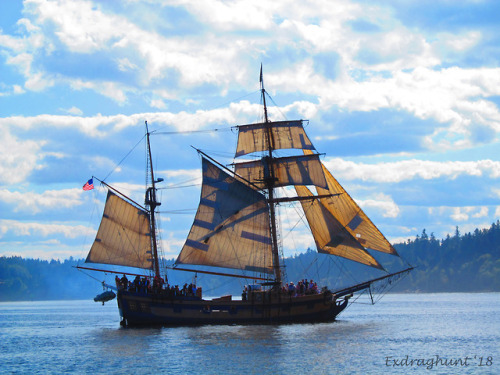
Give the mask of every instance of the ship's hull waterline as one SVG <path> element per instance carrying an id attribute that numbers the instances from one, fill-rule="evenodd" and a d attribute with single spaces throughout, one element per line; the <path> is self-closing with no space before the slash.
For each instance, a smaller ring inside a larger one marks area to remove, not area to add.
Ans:
<path id="1" fill-rule="evenodd" d="M 319 294 L 294 297 L 282 294 L 274 294 L 263 292 L 251 294 L 247 301 L 233 300 L 227 297 L 208 300 L 186 297 L 168 297 L 151 294 L 143 294 L 125 291 L 119 291 L 117 297 L 122 326 L 149 326 L 153 325 L 174 326 L 214 324 L 272 324 L 310 322 L 325 322 L 335 320 L 336 316 L 346 308 L 349 296 L 337 299 L 329 292 Z"/>

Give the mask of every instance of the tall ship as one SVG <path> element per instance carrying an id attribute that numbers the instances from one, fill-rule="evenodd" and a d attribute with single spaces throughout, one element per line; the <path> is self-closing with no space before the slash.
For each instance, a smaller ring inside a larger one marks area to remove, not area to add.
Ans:
<path id="1" fill-rule="evenodd" d="M 375 283 L 393 280 L 409 272 L 411 265 L 390 274 L 370 252 L 377 252 L 399 257 L 395 249 L 327 169 L 304 129 L 304 120 L 272 121 L 268 118 L 265 90 L 261 70 L 260 89 L 263 107 L 263 122 L 236 126 L 238 133 L 237 146 L 233 164 L 227 167 L 201 151 L 202 185 L 199 205 L 190 230 L 172 269 L 182 271 L 244 278 L 246 284 L 241 298 L 228 295 L 204 299 L 201 287 L 194 282 L 183 286 L 169 285 L 168 272 L 158 251 L 157 214 L 159 205 L 156 184 L 163 179 L 155 179 L 150 144 L 150 133 L 146 125 L 148 184 L 143 205 L 132 200 L 104 182 L 108 191 L 101 223 L 84 265 L 77 268 L 116 273 L 116 285 L 102 284 L 115 291 L 122 326 L 229 324 L 268 324 L 333 321 L 347 306 L 354 294 L 369 290 Z M 312 280 L 302 280 L 296 284 L 286 279 L 276 206 L 296 201 L 302 209 L 319 253 L 342 258 L 379 270 L 382 275 L 357 284 L 339 287 L 318 285 Z M 112 271 L 95 268 L 93 264 L 123 266 L 125 271 Z M 104 302 L 115 297 L 115 292 L 108 291 L 96 297 L 96 301 Z M 279 195 L 277 188 L 290 187 L 294 194 Z M 276 156 L 279 150 L 293 151 L 291 156 Z M 238 162 L 243 156 L 254 156 L 253 160 Z M 143 271 L 139 273 L 130 272 L 131 267 Z"/>

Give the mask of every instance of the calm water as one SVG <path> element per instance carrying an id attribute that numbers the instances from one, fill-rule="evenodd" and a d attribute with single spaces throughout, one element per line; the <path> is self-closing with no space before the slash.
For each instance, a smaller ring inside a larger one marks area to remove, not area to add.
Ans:
<path id="1" fill-rule="evenodd" d="M 103 305 L 91 301 L 75 301 L 0 303 L 0 373 L 27 373 L 155 374 L 344 374 L 417 373 L 440 374 L 500 374 L 500 293 L 485 294 L 444 294 L 388 295 L 375 305 L 353 304 L 334 323 L 273 326 L 220 326 L 126 329 L 120 328 L 116 300 Z"/>

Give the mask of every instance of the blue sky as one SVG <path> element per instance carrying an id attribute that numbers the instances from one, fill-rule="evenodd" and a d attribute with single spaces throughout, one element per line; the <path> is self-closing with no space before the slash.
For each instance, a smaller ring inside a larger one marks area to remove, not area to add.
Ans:
<path id="1" fill-rule="evenodd" d="M 458 227 L 462 233 L 485 227 L 500 218 L 500 27 L 498 21 L 500 2 L 492 0 L 346 1 L 160 1 L 150 0 L 98 1 L 0 0 L 0 254 L 49 259 L 85 256 L 95 235 L 105 196 L 104 188 L 85 193 L 80 187 L 93 175 L 119 187 L 140 202 L 144 181 L 144 120 L 159 133 L 217 129 L 221 131 L 187 134 L 159 134 L 151 137 L 157 175 L 163 177 L 161 235 L 166 256 L 176 256 L 190 228 L 199 197 L 200 159 L 191 144 L 230 163 L 237 139 L 230 126 L 260 121 L 259 70 L 263 63 L 265 86 L 272 97 L 271 120 L 309 119 L 306 131 L 334 175 L 390 240 L 397 243 L 421 233 L 423 229 L 441 239 Z M 297 212 L 283 208 L 281 224 L 286 255 L 313 246 L 312 236 L 295 224 L 301 220 Z"/>

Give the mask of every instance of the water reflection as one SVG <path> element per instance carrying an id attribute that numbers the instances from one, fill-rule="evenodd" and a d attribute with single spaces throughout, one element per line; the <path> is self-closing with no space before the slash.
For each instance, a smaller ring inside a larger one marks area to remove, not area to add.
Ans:
<path id="1" fill-rule="evenodd" d="M 468 294 L 441 294 L 437 295 L 410 295 L 388 296 L 375 306 L 353 305 L 336 322 L 316 324 L 178 327 L 174 328 L 120 328 L 116 304 L 97 305 L 90 301 L 73 301 L 0 304 L 0 360 L 2 371 L 22 373 L 100 373 L 104 374 L 147 373 L 211 374 L 240 372 L 253 374 L 348 373 L 400 373 L 411 369 L 389 368 L 384 364 L 386 356 L 401 358 L 407 355 L 425 358 L 436 355 L 452 357 L 471 355 L 499 357 L 500 327 L 498 317 L 500 310 L 499 294 L 474 295 Z M 487 369 L 460 369 L 460 373 L 488 373 Z"/>

